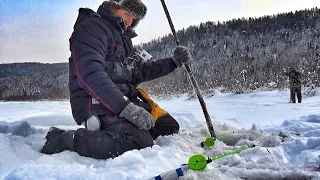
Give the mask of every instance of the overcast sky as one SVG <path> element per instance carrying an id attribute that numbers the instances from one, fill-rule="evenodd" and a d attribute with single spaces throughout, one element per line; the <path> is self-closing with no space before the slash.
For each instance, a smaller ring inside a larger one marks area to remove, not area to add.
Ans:
<path id="1" fill-rule="evenodd" d="M 88 7 L 96 10 L 103 0 L 4 0 L 0 0 L 0 63 L 27 62 L 42 62 L 46 63 L 67 62 L 70 53 L 68 40 L 71 34 L 74 23 L 77 16 L 77 11 L 79 7 Z M 316 7 L 320 8 L 320 0 L 168 0 L 166 2 L 175 26 L 176 30 L 186 28 L 191 25 L 197 25 L 201 22 L 212 21 L 224 21 L 242 17 L 255 17 Z M 163 11 L 160 0 L 143 0 L 149 9 L 146 17 L 139 25 L 136 30 L 139 36 L 133 40 L 134 44 L 142 42 L 147 42 L 153 39 L 170 33 L 170 29 Z"/>

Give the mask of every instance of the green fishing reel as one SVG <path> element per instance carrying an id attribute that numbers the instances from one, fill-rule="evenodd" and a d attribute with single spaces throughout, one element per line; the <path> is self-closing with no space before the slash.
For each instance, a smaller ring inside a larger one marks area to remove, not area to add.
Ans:
<path id="1" fill-rule="evenodd" d="M 202 146 L 200 147 L 208 146 L 206 147 L 211 147 L 215 145 L 216 138 L 210 137 L 206 138 L 206 139 L 203 143 L 202 141 L 200 145 Z"/>
<path id="2" fill-rule="evenodd" d="M 205 169 L 205 168 L 207 164 L 212 162 L 226 157 L 231 155 L 241 153 L 243 151 L 254 148 L 255 146 L 256 145 L 251 145 L 251 146 L 240 149 L 235 150 L 218 156 L 211 158 L 206 159 L 203 155 L 199 154 L 196 154 L 189 158 L 188 165 L 190 169 L 195 170 L 201 170 Z"/>
<path id="3" fill-rule="evenodd" d="M 211 147 L 215 145 L 215 141 L 225 137 L 229 136 L 235 132 L 233 130 L 233 132 L 226 134 L 220 136 L 216 138 L 210 137 L 206 138 L 206 139 L 205 141 L 200 143 L 201 147 L 206 147 L 204 146 Z"/>
<path id="4" fill-rule="evenodd" d="M 200 154 L 196 154 L 189 158 L 188 164 L 190 169 L 195 170 L 201 170 L 205 169 L 206 165 L 210 162 L 207 162 L 206 158 L 202 155 Z M 210 160 L 209 158 L 208 160 Z"/>

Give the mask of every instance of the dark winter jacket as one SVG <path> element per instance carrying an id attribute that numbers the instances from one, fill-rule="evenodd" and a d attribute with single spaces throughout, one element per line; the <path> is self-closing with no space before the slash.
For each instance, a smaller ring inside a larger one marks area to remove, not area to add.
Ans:
<path id="1" fill-rule="evenodd" d="M 289 77 L 289 83 L 290 87 L 300 87 L 301 85 L 301 73 L 296 70 L 292 68 L 287 72 L 286 71 L 286 75 L 290 76 Z"/>
<path id="2" fill-rule="evenodd" d="M 126 105 L 130 102 L 138 103 L 136 86 L 142 82 L 152 80 L 170 73 L 177 67 L 171 58 L 163 59 L 156 61 L 144 62 L 135 57 L 131 39 L 133 37 L 128 37 L 129 32 L 125 31 L 125 27 L 122 18 L 112 16 L 110 10 L 100 6 L 96 13 L 89 9 L 80 9 L 78 18 L 74 26 L 74 31 L 71 36 L 70 41 L 70 46 L 71 56 L 69 59 L 69 80 L 70 100 L 73 116 L 75 120 L 79 125 L 93 114 L 98 115 L 118 115 Z"/>

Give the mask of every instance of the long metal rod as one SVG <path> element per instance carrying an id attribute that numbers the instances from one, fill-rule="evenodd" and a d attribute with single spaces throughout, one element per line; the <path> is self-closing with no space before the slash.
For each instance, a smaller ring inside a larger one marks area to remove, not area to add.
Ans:
<path id="1" fill-rule="evenodd" d="M 216 136 L 212 123 L 210 116 L 207 110 L 206 105 L 202 96 L 196 80 L 195 79 L 190 67 L 189 64 L 185 64 L 185 67 L 187 71 L 192 84 L 196 92 L 197 96 L 202 108 L 206 121 L 211 137 L 216 137 Z M 170 26 L 171 28 L 171 30 L 176 42 L 176 45 L 180 45 L 180 43 L 175 29 L 167 7 L 164 0 L 160 0 L 162 4 L 164 10 Z"/>

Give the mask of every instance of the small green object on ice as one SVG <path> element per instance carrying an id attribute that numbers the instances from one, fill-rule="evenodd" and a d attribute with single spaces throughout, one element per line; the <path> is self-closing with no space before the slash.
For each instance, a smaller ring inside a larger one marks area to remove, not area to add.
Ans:
<path id="1" fill-rule="evenodd" d="M 208 146 L 206 147 L 211 147 L 215 145 L 216 138 L 211 137 L 207 137 L 209 138 L 205 138 L 207 139 L 203 142 L 201 142 L 201 147 Z"/>
<path id="2" fill-rule="evenodd" d="M 206 146 L 210 147 L 215 145 L 215 143 L 216 139 L 211 137 L 207 138 L 206 138 L 205 142 Z"/>
<path id="3" fill-rule="evenodd" d="M 225 137 L 229 136 L 235 132 L 233 132 L 231 133 L 225 134 L 220 136 L 216 138 L 210 137 L 206 138 L 206 140 L 200 144 L 202 148 L 203 147 L 208 146 L 206 147 L 211 147 L 215 145 L 215 141 Z"/>

